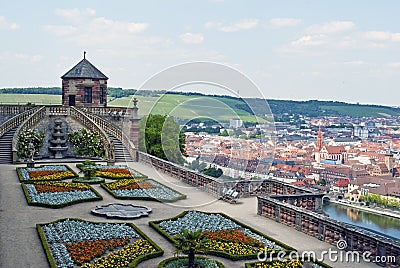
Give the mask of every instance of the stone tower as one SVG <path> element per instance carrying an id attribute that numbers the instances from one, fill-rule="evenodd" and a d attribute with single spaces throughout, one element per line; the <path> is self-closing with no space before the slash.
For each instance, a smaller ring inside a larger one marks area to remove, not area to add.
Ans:
<path id="1" fill-rule="evenodd" d="M 107 107 L 107 82 L 108 78 L 84 57 L 86 53 L 85 51 L 83 59 L 70 70 L 62 76 L 62 105 L 65 106 L 88 107 Z"/>

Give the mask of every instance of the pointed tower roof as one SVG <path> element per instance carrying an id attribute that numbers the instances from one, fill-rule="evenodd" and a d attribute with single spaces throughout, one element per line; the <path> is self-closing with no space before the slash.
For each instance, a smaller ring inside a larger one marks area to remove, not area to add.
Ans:
<path id="1" fill-rule="evenodd" d="M 106 76 L 85 58 L 85 54 L 84 52 L 84 57 L 81 61 L 65 74 L 61 77 L 62 79 L 67 78 L 89 78 L 104 79 L 108 79 L 108 77 Z"/>

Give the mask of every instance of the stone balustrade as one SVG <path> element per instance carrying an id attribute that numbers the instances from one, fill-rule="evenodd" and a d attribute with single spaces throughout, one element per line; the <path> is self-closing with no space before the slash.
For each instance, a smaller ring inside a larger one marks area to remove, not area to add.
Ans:
<path id="1" fill-rule="evenodd" d="M 45 106 L 41 106 L 33 111 L 32 113 L 31 110 L 27 111 L 26 119 L 19 125 L 15 132 L 13 136 L 12 145 L 12 158 L 13 163 L 17 163 L 17 149 L 18 139 L 21 132 L 29 129 L 34 126 L 41 120 L 46 116 L 46 108 Z"/>
<path id="2" fill-rule="evenodd" d="M 2 104 L 1 106 L 0 104 L 0 115 L 15 115 L 23 113 L 37 107 L 38 106 L 20 105 L 6 105 Z"/>
<path id="3" fill-rule="evenodd" d="M 21 125 L 26 119 L 30 117 L 31 114 L 35 112 L 38 108 L 38 107 L 34 108 L 31 108 L 27 110 L 23 111 L 15 116 L 10 118 L 0 125 L 0 137 L 10 130 Z M 9 114 L 12 115 L 14 114 Z"/>
<path id="4" fill-rule="evenodd" d="M 334 220 L 324 215 L 308 210 L 302 206 L 298 206 L 294 205 L 289 202 L 284 202 L 283 197 L 275 196 L 258 196 L 258 209 L 257 214 L 294 228 L 299 231 L 336 246 L 338 241 L 342 240 L 346 241 L 347 245 L 346 251 L 356 251 L 360 253 L 360 257 L 366 250 L 372 254 L 368 257 L 373 261 L 376 256 L 395 256 L 397 262 L 378 263 L 385 267 L 400 267 L 400 243 L 398 241 L 355 226 Z"/>
<path id="5" fill-rule="evenodd" d="M 70 109 L 69 114 L 69 115 L 82 124 L 87 128 L 92 131 L 98 134 L 102 140 L 105 148 L 105 154 L 108 161 L 113 162 L 114 162 L 115 158 L 114 151 L 114 146 L 110 139 L 101 126 L 100 126 L 95 122 L 86 114 L 82 111 L 81 110 L 74 107 L 67 107 Z"/>

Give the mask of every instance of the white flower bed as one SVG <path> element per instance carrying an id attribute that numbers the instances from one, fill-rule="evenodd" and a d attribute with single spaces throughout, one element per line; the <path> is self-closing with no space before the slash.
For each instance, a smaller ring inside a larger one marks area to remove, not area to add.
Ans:
<path id="1" fill-rule="evenodd" d="M 255 233 L 248 229 L 243 227 L 231 220 L 219 214 L 208 214 L 196 211 L 190 211 L 184 216 L 175 220 L 169 220 L 163 221 L 158 224 L 162 229 L 172 236 L 181 233 L 182 228 L 188 229 L 191 233 L 199 229 L 202 229 L 202 231 L 207 231 L 214 232 L 222 230 L 232 230 L 236 229 L 240 230 L 248 236 L 257 240 L 264 244 L 265 247 L 270 248 L 282 249 L 281 247 L 275 244 L 275 242 L 271 241 L 264 237 Z"/>
<path id="2" fill-rule="evenodd" d="M 93 191 L 89 190 L 81 191 L 59 192 L 48 192 L 38 193 L 35 187 L 35 185 L 31 184 L 25 184 L 28 194 L 32 203 L 41 203 L 53 205 L 59 205 L 64 204 L 78 200 L 88 199 L 97 197 Z"/>
<path id="3" fill-rule="evenodd" d="M 65 166 L 55 166 L 50 165 L 46 166 L 33 168 L 20 168 L 19 170 L 23 181 L 27 181 L 30 180 L 29 172 L 34 171 L 47 171 L 51 170 L 62 171 L 69 171 L 67 167 Z"/>

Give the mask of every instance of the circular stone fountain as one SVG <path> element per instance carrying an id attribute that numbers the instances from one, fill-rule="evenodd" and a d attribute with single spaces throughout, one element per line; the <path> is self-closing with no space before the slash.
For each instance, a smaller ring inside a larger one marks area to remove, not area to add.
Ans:
<path id="1" fill-rule="evenodd" d="M 92 213 L 99 216 L 105 216 L 108 218 L 116 218 L 129 219 L 138 218 L 143 216 L 147 216 L 152 212 L 151 208 L 145 206 L 141 206 L 130 204 L 111 203 L 109 204 L 97 206 L 91 210 Z"/>

